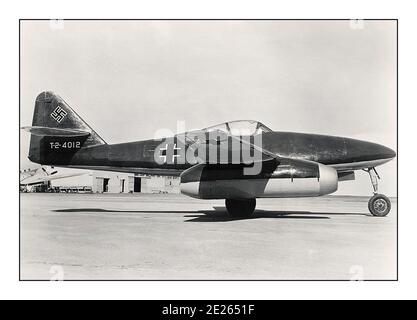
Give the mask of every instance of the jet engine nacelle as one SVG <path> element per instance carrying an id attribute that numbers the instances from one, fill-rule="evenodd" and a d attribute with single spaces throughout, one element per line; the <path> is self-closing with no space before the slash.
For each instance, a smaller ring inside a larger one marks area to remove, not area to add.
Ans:
<path id="1" fill-rule="evenodd" d="M 262 198 L 311 197 L 329 194 L 335 192 L 338 187 L 338 177 L 337 172 L 334 168 L 314 162 L 301 160 L 287 159 L 279 159 L 271 168 L 271 165 L 266 165 L 262 172 L 256 175 L 245 175 L 243 169 L 243 165 L 220 165 L 200 164 L 186 170 L 181 175 L 181 193 L 192 197 L 204 199 L 229 199 Z"/>

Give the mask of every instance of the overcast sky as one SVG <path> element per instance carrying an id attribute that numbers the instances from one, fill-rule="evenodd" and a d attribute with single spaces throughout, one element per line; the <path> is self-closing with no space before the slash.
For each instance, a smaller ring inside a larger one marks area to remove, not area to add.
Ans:
<path id="1" fill-rule="evenodd" d="M 377 142 L 396 150 L 396 21 L 365 21 L 363 26 L 345 21 L 66 21 L 62 24 L 45 21 L 22 21 L 21 26 L 21 125 L 31 125 L 34 101 L 38 93 L 47 90 L 56 91 L 108 144 L 153 138 L 157 129 L 168 128 L 176 132 L 177 120 L 185 121 L 186 129 L 202 128 L 225 121 L 240 119 L 253 119 L 261 121 L 274 130 L 325 134 L 350 137 Z M 396 196 L 396 160 L 380 167 L 380 193 Z M 339 194 L 370 195 L 372 190 L 367 174 L 358 172 L 356 182 L 339 183 Z M 34 167 L 27 159 L 30 134 L 21 132 L 21 164 L 23 168 Z"/>

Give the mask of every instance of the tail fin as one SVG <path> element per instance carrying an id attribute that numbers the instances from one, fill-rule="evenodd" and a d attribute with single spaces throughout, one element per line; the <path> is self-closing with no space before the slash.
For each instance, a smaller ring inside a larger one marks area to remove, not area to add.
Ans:
<path id="1" fill-rule="evenodd" d="M 35 106 L 32 124 L 32 127 L 25 127 L 31 134 L 29 157 L 30 160 L 38 163 L 45 164 L 58 157 L 61 162 L 75 154 L 79 148 L 106 144 L 102 138 L 59 96 L 50 91 L 46 91 L 38 95 L 35 102 Z"/>

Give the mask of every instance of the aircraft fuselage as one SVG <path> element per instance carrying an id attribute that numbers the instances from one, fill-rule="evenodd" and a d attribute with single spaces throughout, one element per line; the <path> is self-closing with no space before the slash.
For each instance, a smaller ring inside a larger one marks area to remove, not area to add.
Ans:
<path id="1" fill-rule="evenodd" d="M 101 167 L 105 170 L 118 170 L 125 171 L 123 167 L 130 171 L 136 168 L 147 168 L 154 169 L 161 174 L 174 174 L 189 168 L 196 163 L 188 163 L 186 159 L 180 159 L 185 154 L 174 149 L 188 148 L 187 144 L 180 144 L 178 140 L 174 138 L 141 141 L 116 144 L 107 144 L 76 149 L 79 138 L 73 138 L 72 144 L 67 137 L 60 142 L 60 138 L 43 137 L 40 145 L 46 152 L 33 153 L 28 156 L 32 161 L 48 165 L 79 167 L 93 167 L 97 169 Z M 323 164 L 333 166 L 339 171 L 354 170 L 372 167 L 385 163 L 395 157 L 395 152 L 387 147 L 374 143 L 342 137 L 288 132 L 268 132 L 262 134 L 262 148 L 281 157 L 314 161 Z M 159 164 L 155 160 L 155 155 L 161 158 Z M 43 159 L 39 159 L 39 155 L 43 156 Z"/>

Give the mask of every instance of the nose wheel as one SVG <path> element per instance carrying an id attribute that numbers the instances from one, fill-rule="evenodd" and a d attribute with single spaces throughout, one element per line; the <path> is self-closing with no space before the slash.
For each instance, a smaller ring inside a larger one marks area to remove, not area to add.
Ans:
<path id="1" fill-rule="evenodd" d="M 372 168 L 364 169 L 364 171 L 368 172 L 374 191 L 374 196 L 369 200 L 368 204 L 368 208 L 370 212 L 373 216 L 382 217 L 387 216 L 391 209 L 391 203 L 388 197 L 382 194 L 378 194 L 378 181 L 380 177 L 374 167 Z"/>
<path id="2" fill-rule="evenodd" d="M 376 194 L 369 200 L 368 204 L 368 208 L 371 213 L 373 216 L 382 217 L 387 216 L 391 209 L 391 203 L 389 199 L 389 198 L 382 194 Z"/>

